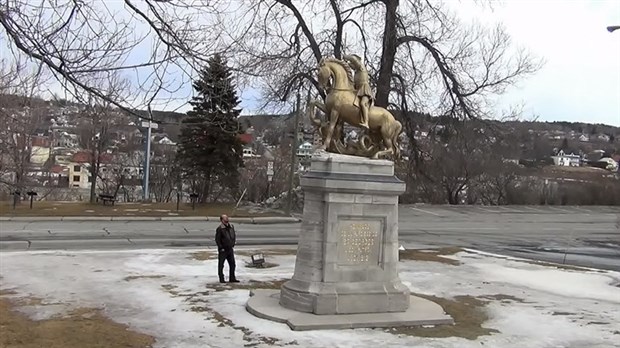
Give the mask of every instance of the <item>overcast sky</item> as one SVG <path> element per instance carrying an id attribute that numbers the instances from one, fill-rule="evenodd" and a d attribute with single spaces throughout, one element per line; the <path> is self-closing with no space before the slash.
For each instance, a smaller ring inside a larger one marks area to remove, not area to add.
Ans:
<path id="1" fill-rule="evenodd" d="M 545 59 L 546 63 L 538 73 L 515 88 L 504 98 L 505 102 L 524 102 L 526 106 L 526 115 L 537 115 L 542 120 L 552 121 L 556 120 L 579 121 L 610 124 L 620 126 L 620 30 L 610 34 L 605 28 L 609 25 L 620 25 L 620 0 L 591 0 L 587 1 L 569 0 L 513 0 L 494 7 L 494 11 L 483 11 L 471 5 L 463 6 L 463 15 L 473 16 L 490 21 L 501 21 L 513 38 L 515 44 L 524 46 Z"/>
<path id="2" fill-rule="evenodd" d="M 492 8 L 484 8 L 467 1 L 448 0 L 448 4 L 465 20 L 476 20 L 489 24 L 502 22 L 513 38 L 513 44 L 526 48 L 545 61 L 543 68 L 536 74 L 513 88 L 500 99 L 498 109 L 506 109 L 512 104 L 524 104 L 524 119 L 536 117 L 543 121 L 567 121 L 610 124 L 620 127 L 620 30 L 610 34 L 605 28 L 609 25 L 620 25 L 620 0 L 508 0 L 493 3 Z M 244 113 L 251 113 L 256 104 L 254 91 L 246 90 L 243 94 Z"/>
<path id="3" fill-rule="evenodd" d="M 537 118 L 544 121 L 560 120 L 610 124 L 620 127 L 620 30 L 610 34 L 605 28 L 610 25 L 620 25 L 620 0 L 506 0 L 492 2 L 492 8 L 476 5 L 473 0 L 444 0 L 465 21 L 479 21 L 492 27 L 496 23 L 502 23 L 512 37 L 514 45 L 528 49 L 536 56 L 544 59 L 545 63 L 541 70 L 512 88 L 498 100 L 498 113 L 514 104 L 521 104 L 525 106 L 523 118 L 528 119 Z M 254 113 L 259 105 L 258 93 L 250 88 L 241 91 L 243 114 Z M 192 92 L 191 84 L 182 87 L 183 98 L 165 107 L 183 112 L 191 107 L 186 102 Z M 122 10 L 124 6 L 121 2 L 111 1 L 108 5 Z M 146 48 L 142 54 L 150 54 Z"/>

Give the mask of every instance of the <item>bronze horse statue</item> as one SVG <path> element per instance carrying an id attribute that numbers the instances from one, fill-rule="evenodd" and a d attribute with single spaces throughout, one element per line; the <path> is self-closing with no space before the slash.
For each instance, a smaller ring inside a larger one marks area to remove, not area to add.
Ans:
<path id="1" fill-rule="evenodd" d="M 352 72 L 347 62 L 333 58 L 323 58 L 319 64 L 318 73 L 319 82 L 328 93 L 324 103 L 314 101 L 310 103 L 308 114 L 313 114 L 314 107 L 318 107 L 327 116 L 329 123 L 319 124 L 324 138 L 323 150 L 332 151 L 339 149 L 338 139 L 341 134 L 343 122 L 362 129 L 360 109 L 355 103 L 357 96 L 354 87 Z M 373 106 L 369 109 L 368 118 L 368 135 L 361 138 L 364 145 L 360 151 L 359 155 L 369 155 L 373 158 L 378 158 L 383 156 L 392 155 L 395 160 L 400 158 L 399 137 L 402 130 L 402 126 L 389 111 L 381 107 Z M 370 142 L 370 147 L 380 147 L 380 149 L 370 150 L 365 142 Z M 317 124 L 317 120 L 312 117 L 313 123 Z"/>

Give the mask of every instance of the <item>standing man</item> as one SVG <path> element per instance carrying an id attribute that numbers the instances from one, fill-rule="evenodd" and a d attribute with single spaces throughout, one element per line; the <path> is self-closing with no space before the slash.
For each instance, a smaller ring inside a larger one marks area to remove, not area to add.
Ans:
<path id="1" fill-rule="evenodd" d="M 228 261 L 229 271 L 229 281 L 234 283 L 239 282 L 235 276 L 235 268 L 236 266 L 233 249 L 236 241 L 236 236 L 234 226 L 230 224 L 228 216 L 224 214 L 220 216 L 221 225 L 217 227 L 216 232 L 215 239 L 218 249 L 218 274 L 220 283 L 225 283 L 224 273 L 223 275 L 224 261 Z"/>

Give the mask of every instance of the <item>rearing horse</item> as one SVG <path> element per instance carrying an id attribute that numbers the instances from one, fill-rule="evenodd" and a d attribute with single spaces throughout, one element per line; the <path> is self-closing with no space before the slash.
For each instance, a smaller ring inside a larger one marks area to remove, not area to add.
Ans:
<path id="1" fill-rule="evenodd" d="M 333 58 L 323 58 L 319 64 L 318 75 L 319 82 L 328 93 L 324 104 L 316 101 L 312 104 L 324 112 L 328 116 L 329 125 L 322 149 L 329 149 L 331 144 L 336 123 L 340 120 L 357 127 L 361 127 L 360 108 L 353 104 L 357 97 L 354 87 L 351 69 L 346 62 Z M 369 109 L 368 117 L 369 133 L 372 138 L 381 138 L 384 149 L 374 154 L 373 158 L 392 154 L 396 160 L 400 157 L 400 150 L 398 144 L 398 137 L 402 129 L 401 123 L 385 108 L 373 106 Z"/>

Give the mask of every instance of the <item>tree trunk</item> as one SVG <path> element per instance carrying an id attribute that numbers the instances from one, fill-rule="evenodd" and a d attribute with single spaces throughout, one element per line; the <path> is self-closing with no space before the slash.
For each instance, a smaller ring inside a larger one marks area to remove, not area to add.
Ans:
<path id="1" fill-rule="evenodd" d="M 375 104 L 381 107 L 387 107 L 389 100 L 389 96 L 391 88 L 391 81 L 395 57 L 397 49 L 397 30 L 396 26 L 397 22 L 397 9 L 399 5 L 399 0 L 385 0 L 384 3 L 386 8 L 384 32 L 381 58 L 381 62 L 377 84 L 377 90 Z"/>
<path id="2" fill-rule="evenodd" d="M 94 205 L 96 198 L 96 180 L 98 175 L 98 171 L 99 171 L 97 158 L 96 154 L 96 150 L 92 155 L 91 164 L 91 174 L 90 172 L 91 177 L 90 198 L 90 203 Z"/>

